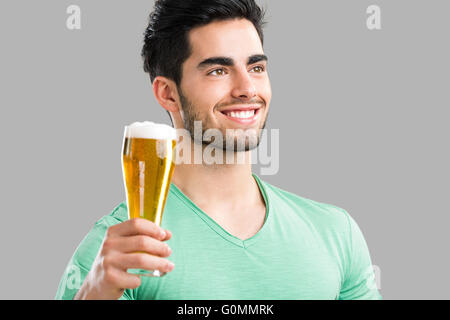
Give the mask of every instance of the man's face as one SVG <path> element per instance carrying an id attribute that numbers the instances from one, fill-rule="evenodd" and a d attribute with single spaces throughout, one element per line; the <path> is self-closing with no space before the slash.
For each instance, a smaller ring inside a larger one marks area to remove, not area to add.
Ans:
<path id="1" fill-rule="evenodd" d="M 245 19 L 214 22 L 190 31 L 189 36 L 192 53 L 182 66 L 182 79 L 179 90 L 180 99 L 182 104 L 182 116 L 185 127 L 194 138 L 194 121 L 201 121 L 203 132 L 209 129 L 219 129 L 224 138 L 232 138 L 235 142 L 243 137 L 242 130 L 255 133 L 253 139 L 245 139 L 245 152 L 254 148 L 259 144 L 261 132 L 265 125 L 271 98 L 271 90 L 269 78 L 266 69 L 267 63 L 258 33 L 252 23 Z M 215 145 L 226 150 L 225 142 Z M 226 129 L 243 129 L 231 133 Z"/>

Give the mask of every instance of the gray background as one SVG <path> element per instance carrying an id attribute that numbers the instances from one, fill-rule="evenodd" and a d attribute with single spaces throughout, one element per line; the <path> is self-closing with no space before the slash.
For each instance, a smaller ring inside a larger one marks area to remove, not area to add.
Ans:
<path id="1" fill-rule="evenodd" d="M 264 180 L 304 197 L 342 207 L 354 217 L 364 233 L 373 261 L 381 270 L 381 293 L 385 299 L 449 299 L 450 259 L 448 253 L 450 213 L 447 204 L 449 185 L 448 119 L 449 115 L 449 58 L 450 2 L 446 0 L 348 1 L 264 1 L 268 9 L 265 50 L 270 59 L 269 70 L 273 92 L 268 128 L 280 128 L 280 170 L 276 176 L 261 176 Z M 140 56 L 142 36 L 153 1 L 124 1 L 2 0 L 0 4 L 1 166 L 0 193 L 2 202 L 0 288 L 0 299 L 53 299 L 62 273 L 77 245 L 98 219 L 124 200 L 120 153 L 124 125 L 141 119 L 169 123 L 169 118 L 153 97 L 147 74 L 142 71 Z M 71 4 L 80 5 L 82 12 L 82 30 L 72 32 L 66 28 L 66 8 Z M 380 5 L 382 12 L 382 31 L 369 31 L 366 27 L 366 8 L 371 4 Z"/>

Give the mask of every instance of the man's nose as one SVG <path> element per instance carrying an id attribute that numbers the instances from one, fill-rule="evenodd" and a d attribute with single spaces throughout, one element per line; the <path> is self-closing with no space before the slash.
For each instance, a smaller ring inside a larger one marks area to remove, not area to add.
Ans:
<path id="1" fill-rule="evenodd" d="M 233 86 L 232 94 L 235 98 L 244 99 L 251 99 L 256 96 L 257 93 L 256 88 L 247 70 L 243 70 L 236 73 L 234 78 L 233 81 Z"/>

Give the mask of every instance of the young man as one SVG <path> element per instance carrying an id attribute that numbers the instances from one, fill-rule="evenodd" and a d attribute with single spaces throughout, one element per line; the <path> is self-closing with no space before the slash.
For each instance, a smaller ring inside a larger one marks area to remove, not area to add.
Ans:
<path id="1" fill-rule="evenodd" d="M 231 147 L 234 153 L 245 153 L 247 162 L 243 164 L 181 164 L 176 166 L 165 209 L 161 228 L 143 219 L 128 220 L 126 204 L 122 203 L 110 214 L 99 220 L 80 245 L 71 260 L 58 289 L 56 299 L 380 299 L 374 280 L 369 252 L 361 231 L 345 210 L 297 196 L 262 181 L 252 173 L 249 158 L 250 150 L 256 148 L 269 111 L 271 90 L 267 69 L 267 58 L 263 52 L 262 11 L 252 0 L 158 0 L 145 35 L 145 42 L 142 52 L 145 70 L 149 72 L 155 96 L 162 107 L 169 112 L 174 127 L 187 129 L 194 138 L 194 121 L 201 121 L 202 130 L 215 129 L 237 141 L 243 131 L 225 131 L 229 129 L 255 130 L 257 143 L 247 140 L 242 148 Z M 167 273 L 164 277 L 141 277 L 126 272 L 131 268 L 153 270 L 157 269 Z M 217 143 L 215 148 L 230 151 L 228 145 Z M 74 285 L 73 276 L 78 275 L 81 286 Z"/>

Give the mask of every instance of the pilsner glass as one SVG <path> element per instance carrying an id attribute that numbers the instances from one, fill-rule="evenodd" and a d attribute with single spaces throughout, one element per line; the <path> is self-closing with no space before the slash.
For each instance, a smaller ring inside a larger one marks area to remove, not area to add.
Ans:
<path id="1" fill-rule="evenodd" d="M 122 168 L 127 201 L 129 219 L 138 218 L 143 218 L 151 221 L 160 226 L 163 214 L 164 208 L 172 177 L 175 165 L 175 160 L 176 132 L 174 128 L 166 125 L 146 121 L 144 122 L 137 122 L 125 127 L 122 154 Z M 157 270 L 152 271 L 136 269 L 127 269 L 130 273 L 147 276 L 162 276 L 166 273 Z"/>

